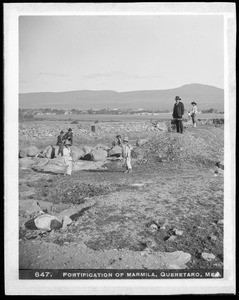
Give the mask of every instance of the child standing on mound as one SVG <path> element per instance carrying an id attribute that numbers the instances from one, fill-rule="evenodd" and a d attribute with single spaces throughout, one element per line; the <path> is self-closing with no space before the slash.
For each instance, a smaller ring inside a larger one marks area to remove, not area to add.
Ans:
<path id="1" fill-rule="evenodd" d="M 126 169 L 125 173 L 132 173 L 131 156 L 131 152 L 132 148 L 130 144 L 129 145 L 129 141 L 128 137 L 124 137 L 123 139 L 122 148 L 123 157 L 125 160 Z"/>

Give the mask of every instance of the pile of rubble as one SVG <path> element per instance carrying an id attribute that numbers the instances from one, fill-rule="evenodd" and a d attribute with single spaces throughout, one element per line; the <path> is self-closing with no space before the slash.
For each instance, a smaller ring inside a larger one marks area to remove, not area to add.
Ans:
<path id="1" fill-rule="evenodd" d="M 166 132 L 159 133 L 141 146 L 133 150 L 133 157 L 137 158 L 138 162 L 143 163 L 152 163 L 166 161 L 184 161 L 193 164 L 205 165 L 210 164 L 216 165 L 214 164 L 223 160 L 223 133 L 221 129 L 216 127 L 214 127 L 209 130 L 205 130 L 194 134 L 187 132 L 181 134 Z"/>

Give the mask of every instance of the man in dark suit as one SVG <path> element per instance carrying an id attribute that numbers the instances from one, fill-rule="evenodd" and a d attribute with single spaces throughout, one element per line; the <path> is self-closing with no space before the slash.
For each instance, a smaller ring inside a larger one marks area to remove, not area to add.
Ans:
<path id="1" fill-rule="evenodd" d="M 184 105 L 181 101 L 181 98 L 178 96 L 176 96 L 175 99 L 176 103 L 174 105 L 173 111 L 173 115 L 172 115 L 176 125 L 177 131 L 179 133 L 183 133 L 183 128 L 182 117 L 184 114 Z"/>
<path id="2" fill-rule="evenodd" d="M 70 127 L 65 135 L 64 134 L 63 140 L 65 145 L 67 144 L 71 146 L 73 145 L 73 131 Z"/>

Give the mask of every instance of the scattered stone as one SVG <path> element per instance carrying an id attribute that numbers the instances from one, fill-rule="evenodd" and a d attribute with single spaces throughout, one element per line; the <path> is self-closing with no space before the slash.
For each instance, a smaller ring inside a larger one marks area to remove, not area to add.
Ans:
<path id="1" fill-rule="evenodd" d="M 175 240 L 177 237 L 174 235 L 173 235 L 166 239 L 167 242 L 171 242 Z"/>
<path id="2" fill-rule="evenodd" d="M 145 185 L 142 183 L 135 183 L 131 185 L 134 187 L 141 187 Z"/>
<path id="3" fill-rule="evenodd" d="M 141 146 L 149 142 L 149 140 L 145 139 L 139 139 L 136 141 L 136 145 L 139 146 Z"/>
<path id="4" fill-rule="evenodd" d="M 224 224 L 224 220 L 222 219 L 218 221 L 217 224 L 219 225 L 223 225 Z"/>
<path id="5" fill-rule="evenodd" d="M 215 259 L 215 255 L 210 253 L 203 252 L 202 254 L 202 258 L 208 261 L 211 261 Z"/>
<path id="6" fill-rule="evenodd" d="M 224 161 L 219 161 L 221 162 L 217 162 L 216 165 L 217 167 L 223 170 L 224 170 Z"/>
<path id="7" fill-rule="evenodd" d="M 149 230 L 152 232 L 157 231 L 158 230 L 158 226 L 156 224 L 152 224 L 149 226 Z"/>
<path id="8" fill-rule="evenodd" d="M 28 200 L 21 200 L 19 203 L 19 209 L 20 213 L 22 211 L 27 213 L 30 214 L 36 213 L 42 211 L 42 208 L 39 206 L 38 201 L 34 200 L 30 200 L 30 199 Z"/>
<path id="9" fill-rule="evenodd" d="M 217 237 L 213 234 L 211 234 L 208 238 L 209 240 L 215 242 L 217 239 Z"/>
<path id="10" fill-rule="evenodd" d="M 185 264 L 191 260 L 191 254 L 181 251 L 174 251 L 176 252 L 168 253 L 167 252 L 167 256 L 169 259 L 169 265 L 174 265 L 174 269 L 180 268 L 179 269 L 188 267 Z"/>
<path id="11" fill-rule="evenodd" d="M 184 233 L 183 232 L 182 230 L 177 230 L 176 228 L 174 229 L 173 230 L 175 234 L 176 235 L 180 236 Z"/>
<path id="12" fill-rule="evenodd" d="M 52 202 L 44 201 L 37 201 L 38 204 L 44 212 L 48 212 L 48 214 L 51 210 L 53 206 L 53 203 Z"/>

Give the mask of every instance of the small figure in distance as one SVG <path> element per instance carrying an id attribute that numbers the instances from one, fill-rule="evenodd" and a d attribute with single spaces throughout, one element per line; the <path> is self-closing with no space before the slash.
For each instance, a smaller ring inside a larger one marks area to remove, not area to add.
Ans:
<path id="1" fill-rule="evenodd" d="M 113 141 L 112 144 L 113 147 L 117 145 L 120 146 L 122 146 L 122 136 L 118 134 L 116 137 L 116 141 Z"/>
<path id="2" fill-rule="evenodd" d="M 196 127 L 196 122 L 197 108 L 197 103 L 193 101 L 192 103 L 191 101 L 192 108 L 191 115 L 193 126 Z"/>
<path id="3" fill-rule="evenodd" d="M 172 115 L 176 125 L 177 132 L 182 134 L 183 132 L 183 128 L 182 117 L 184 114 L 184 105 L 181 101 L 181 98 L 178 96 L 176 96 L 175 99 L 176 103 L 174 105 L 173 111 L 173 115 Z"/>
<path id="4" fill-rule="evenodd" d="M 132 148 L 130 144 L 129 145 L 129 141 L 128 137 L 124 137 L 123 139 L 122 148 L 123 158 L 125 159 L 125 163 L 126 169 L 125 173 L 132 173 L 131 156 L 131 152 Z"/>
<path id="5" fill-rule="evenodd" d="M 64 141 L 63 139 L 64 135 L 64 131 L 61 131 L 57 138 L 57 144 L 55 145 L 59 146 L 58 156 L 59 155 L 61 155 L 59 154 L 63 155 Z"/>
<path id="6" fill-rule="evenodd" d="M 68 139 L 65 143 L 63 150 L 63 154 L 65 166 L 65 170 L 64 175 L 70 175 L 72 174 L 73 164 L 72 154 L 69 142 L 68 143 Z"/>
<path id="7" fill-rule="evenodd" d="M 67 132 L 64 136 L 63 138 L 64 142 L 65 145 L 66 143 L 67 140 L 68 145 L 71 146 L 73 145 L 73 131 L 70 127 Z"/>

